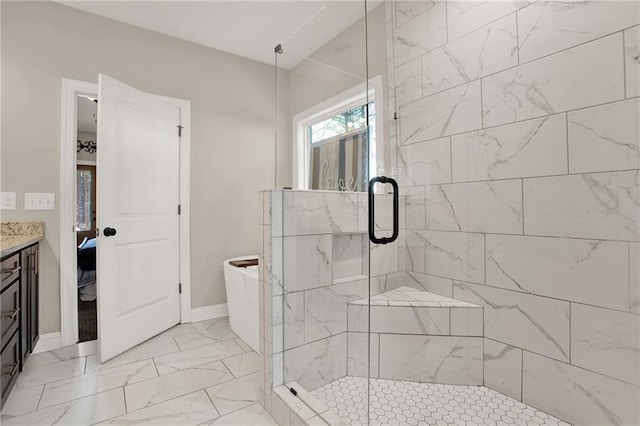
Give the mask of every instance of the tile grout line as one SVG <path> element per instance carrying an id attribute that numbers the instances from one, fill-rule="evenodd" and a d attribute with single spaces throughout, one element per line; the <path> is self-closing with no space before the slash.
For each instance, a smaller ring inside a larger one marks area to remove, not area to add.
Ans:
<path id="1" fill-rule="evenodd" d="M 470 129 L 460 132 L 447 135 L 442 135 L 435 138 L 431 138 L 409 143 L 403 143 L 399 140 L 398 148 L 399 148 L 420 143 L 432 141 L 448 136 L 458 136 L 477 132 L 481 130 L 487 130 L 529 121 L 542 119 L 546 117 L 589 109 L 593 109 L 627 101 L 640 98 L 640 95 L 627 98 L 624 97 L 596 104 L 579 107 L 567 110 L 559 111 L 550 114 L 546 114 L 538 116 L 529 117 L 517 120 L 504 122 L 481 128 L 474 129 Z M 474 81 L 462 84 L 469 84 L 475 82 Z M 452 87 L 451 89 L 462 86 L 463 85 Z"/>

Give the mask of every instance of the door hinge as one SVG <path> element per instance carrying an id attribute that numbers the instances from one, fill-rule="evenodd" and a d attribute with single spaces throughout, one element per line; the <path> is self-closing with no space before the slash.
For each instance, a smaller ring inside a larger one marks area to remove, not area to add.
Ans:
<path id="1" fill-rule="evenodd" d="M 393 117 L 394 120 L 397 120 L 398 117 L 397 112 L 394 112 Z"/>
<path id="2" fill-rule="evenodd" d="M 182 136 L 182 132 L 183 126 L 178 125 L 177 128 L 178 126 L 178 136 L 180 137 Z"/>
<path id="3" fill-rule="evenodd" d="M 178 204 L 178 215 L 181 215 L 181 204 Z"/>
<path id="4" fill-rule="evenodd" d="M 178 286 L 179 290 L 179 294 L 183 293 L 182 292 L 182 285 L 180 282 Z"/>

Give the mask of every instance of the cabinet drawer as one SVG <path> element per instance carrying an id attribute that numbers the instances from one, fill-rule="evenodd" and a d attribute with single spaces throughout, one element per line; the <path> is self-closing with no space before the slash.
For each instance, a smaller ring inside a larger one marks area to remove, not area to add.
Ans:
<path id="1" fill-rule="evenodd" d="M 3 349 L 18 327 L 20 320 L 20 298 L 19 296 L 20 282 L 16 281 L 0 293 L 0 347 Z"/>
<path id="2" fill-rule="evenodd" d="M 21 270 L 20 261 L 20 253 L 17 253 L 1 261 L 0 271 L 2 279 L 2 283 L 1 288 L 4 288 L 19 276 L 20 268 Z"/>
<path id="3" fill-rule="evenodd" d="M 0 372 L 1 402 L 3 406 L 13 385 L 17 379 L 20 366 L 19 343 L 19 333 L 15 332 L 2 352 L 0 356 Z"/>

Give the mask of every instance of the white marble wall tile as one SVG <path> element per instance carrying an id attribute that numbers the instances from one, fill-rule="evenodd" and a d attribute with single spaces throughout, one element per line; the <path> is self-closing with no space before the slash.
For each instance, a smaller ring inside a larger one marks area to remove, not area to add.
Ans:
<path id="1" fill-rule="evenodd" d="M 243 377 L 239 379 L 233 380 L 214 386 L 207 388 L 206 392 L 210 398 L 220 415 L 224 415 L 257 402 L 258 398 L 258 384 L 263 376 L 258 372 Z"/>
<path id="2" fill-rule="evenodd" d="M 482 338 L 472 337 L 427 336 L 380 334 L 380 378 L 388 379 L 455 384 L 480 385 L 483 381 L 483 359 Z"/>
<path id="3" fill-rule="evenodd" d="M 482 79 L 483 126 L 493 126 L 604 103 L 624 99 L 624 77 L 622 47 L 622 34 L 618 33 L 500 73 Z M 594 63 L 600 64 L 595 68 Z"/>
<path id="4" fill-rule="evenodd" d="M 636 385 L 640 385 L 640 318 L 635 314 L 599 308 L 578 304 L 571 304 L 571 364 Z"/>
<path id="5" fill-rule="evenodd" d="M 278 190 L 269 191 L 270 195 L 270 203 L 264 206 L 268 209 L 268 219 L 265 218 L 265 223 L 270 223 L 273 236 L 282 236 L 283 230 L 283 213 L 284 209 L 283 202 L 283 195 L 284 191 Z"/>
<path id="6" fill-rule="evenodd" d="M 2 424 L 7 426 L 18 425 L 35 425 L 42 426 L 65 425 L 79 425 L 94 424 L 126 413 L 124 397 L 122 389 L 114 389 L 112 390 L 51 407 L 36 411 L 25 415 L 2 420 Z"/>
<path id="7" fill-rule="evenodd" d="M 368 252 L 365 252 L 365 256 L 370 256 L 370 270 L 369 275 L 372 277 L 393 273 L 398 271 L 399 260 L 398 257 L 398 242 L 397 240 L 392 243 L 382 245 L 374 244 L 370 244 Z M 382 235 L 377 234 L 379 238 Z"/>
<path id="8" fill-rule="evenodd" d="M 505 181 L 466 183 L 428 186 L 425 193 L 427 206 L 426 213 L 427 229 L 438 230 L 476 232 L 490 232 L 510 234 L 522 234 L 523 229 L 522 218 L 523 213 L 522 198 L 522 182 L 518 180 L 503 180 Z"/>
<path id="9" fill-rule="evenodd" d="M 376 193 L 374 201 L 375 205 L 374 219 L 376 226 L 376 235 L 379 237 L 386 236 L 390 236 L 393 228 L 393 197 L 390 193 L 392 189 L 390 185 L 382 187 L 389 192 L 383 193 Z M 358 232 L 363 233 L 368 233 L 368 193 L 358 193 Z M 364 239 L 368 238 L 366 234 Z M 377 187 L 381 187 L 379 183 Z M 386 232 L 378 232 L 380 231 L 388 231 Z"/>
<path id="10" fill-rule="evenodd" d="M 520 236 L 487 235 L 486 250 L 487 250 L 486 275 L 488 285 L 516 291 L 623 310 L 627 310 L 628 302 L 628 276 L 627 243 L 595 240 L 547 238 Z"/>
<path id="11" fill-rule="evenodd" d="M 422 97 L 422 81 L 421 60 L 419 57 L 397 67 L 394 74 L 397 106 L 400 106 L 418 99 Z"/>
<path id="12" fill-rule="evenodd" d="M 284 372 L 285 382 L 296 381 L 302 385 L 307 391 L 311 391 L 323 385 L 346 375 L 347 341 L 347 333 L 343 333 L 335 336 L 289 350 L 285 352 Z"/>
<path id="13" fill-rule="evenodd" d="M 99 370 L 90 374 L 78 376 L 46 384 L 41 396 L 38 406 L 40 408 L 48 407 L 83 397 L 95 394 L 152 378 L 158 376 L 153 360 L 147 360 L 109 369 Z"/>
<path id="14" fill-rule="evenodd" d="M 640 399 L 640 388 L 611 378 L 528 352 L 524 352 L 523 369 L 523 402 L 574 424 L 603 425 L 634 425 L 640 423 L 640 411 L 637 404 Z"/>
<path id="15" fill-rule="evenodd" d="M 304 344 L 305 340 L 305 302 L 304 291 L 284 295 L 284 306 L 279 309 L 284 309 L 284 314 L 283 318 L 284 326 L 284 348 L 289 349 Z M 277 347 L 276 351 L 281 351 L 281 347 Z M 277 302 L 282 301 L 280 298 Z"/>
<path id="16" fill-rule="evenodd" d="M 624 32 L 625 46 L 626 94 L 627 98 L 640 96 L 640 26 L 636 26 L 629 29 Z"/>
<path id="17" fill-rule="evenodd" d="M 426 96 L 460 84 L 467 83 L 487 75 L 495 73 L 514 66 L 518 64 L 517 50 L 516 15 L 512 14 L 453 41 L 422 56 L 422 95 Z"/>
<path id="18" fill-rule="evenodd" d="M 266 283 L 272 286 L 272 295 L 278 295 L 283 293 L 283 259 L 284 255 L 283 248 L 283 237 L 274 237 L 269 240 L 271 241 L 269 254 L 265 259 L 265 265 L 266 269 L 265 273 L 268 279 L 267 279 Z"/>
<path id="19" fill-rule="evenodd" d="M 484 236 L 479 234 L 432 231 L 418 232 L 418 238 L 425 247 L 426 263 L 426 273 L 447 278 L 457 279 L 484 284 Z"/>
<path id="20" fill-rule="evenodd" d="M 285 191 L 284 196 L 284 236 L 349 232 L 357 232 L 357 193 L 318 191 Z"/>
<path id="21" fill-rule="evenodd" d="M 451 279 L 447 279 L 416 272 L 407 272 L 406 285 L 418 289 L 423 290 L 440 295 L 448 297 L 453 297 L 453 282 Z"/>
<path id="22" fill-rule="evenodd" d="M 438 3 L 439 0 L 400 0 L 402 1 L 386 2 L 394 9 L 392 13 L 394 12 L 396 27 L 401 25 L 434 6 Z M 387 17 L 391 17 L 390 13 Z"/>
<path id="23" fill-rule="evenodd" d="M 568 113 L 569 171 L 572 173 L 580 173 L 632 169 L 640 168 L 640 99 L 633 99 Z"/>
<path id="24" fill-rule="evenodd" d="M 629 261 L 630 271 L 629 275 L 630 283 L 630 311 L 637 314 L 640 314 L 640 243 L 629 243 Z"/>
<path id="25" fill-rule="evenodd" d="M 272 386 L 275 387 L 280 385 L 284 383 L 284 353 L 280 352 L 273 355 L 272 362 L 272 370 L 271 374 L 272 382 Z"/>
<path id="26" fill-rule="evenodd" d="M 351 277 L 363 274 L 363 234 L 341 234 L 333 236 L 333 246 L 332 251 L 333 263 L 333 280 L 342 278 Z"/>
<path id="27" fill-rule="evenodd" d="M 458 135 L 452 137 L 452 170 L 453 182 L 471 181 L 567 174 L 567 141 L 566 118 L 563 113 L 542 118 L 530 120 Z"/>
<path id="28" fill-rule="evenodd" d="M 481 27 L 482 27 L 529 4 L 528 0 L 508 0 L 502 1 L 482 0 L 478 1 L 462 0 L 447 1 L 448 35 L 448 39 L 452 40 Z"/>
<path id="29" fill-rule="evenodd" d="M 347 371 L 347 376 L 363 377 L 367 377 L 367 366 L 369 366 L 370 377 L 378 378 L 379 336 L 377 333 L 348 332 L 348 348 Z M 370 354 L 367 358 L 367 348 L 370 347 Z"/>
<path id="30" fill-rule="evenodd" d="M 442 1 L 398 27 L 394 33 L 394 41 L 393 45 L 394 57 L 396 66 L 403 64 L 445 43 L 447 38 L 446 29 L 446 9 L 445 2 Z"/>
<path id="31" fill-rule="evenodd" d="M 332 272 L 332 235 L 313 235 L 309 236 L 284 237 L 284 288 L 285 292 L 298 291 L 331 285 L 333 283 Z"/>
<path id="32" fill-rule="evenodd" d="M 178 424 L 183 425 L 198 425 L 220 417 L 207 395 L 204 391 L 199 391 L 162 403 L 118 417 L 112 419 L 100 424 L 142 424 L 165 425 L 173 426 Z"/>
<path id="33" fill-rule="evenodd" d="M 424 191 L 424 187 L 410 187 L 404 192 L 405 196 L 404 203 L 405 207 L 404 211 L 405 217 L 405 222 L 403 227 L 401 224 L 401 229 L 425 229 L 426 221 L 426 211 Z"/>
<path id="34" fill-rule="evenodd" d="M 638 214 L 638 206 L 640 202 L 640 191 L 638 170 L 629 172 L 603 173 L 532 179 L 525 179 L 524 184 L 525 224 L 525 234 L 533 235 L 637 241 L 640 237 L 640 218 Z"/>
<path id="35" fill-rule="evenodd" d="M 401 250 L 399 254 L 400 258 L 400 267 L 402 270 L 403 264 L 407 271 L 411 271 L 421 273 L 426 273 L 426 262 L 425 247 L 405 247 L 401 247 Z M 402 249 L 404 248 L 405 250 L 403 253 Z"/>
<path id="36" fill-rule="evenodd" d="M 372 277 L 370 281 L 371 291 L 372 296 L 391 290 L 395 289 L 404 285 L 406 280 L 406 271 L 402 270 L 395 273 L 390 274 L 378 277 Z"/>
<path id="37" fill-rule="evenodd" d="M 305 342 L 311 342 L 347 331 L 347 303 L 356 300 L 367 297 L 369 293 L 369 283 L 367 279 L 352 282 L 319 289 L 306 291 L 304 295 L 305 299 L 305 313 L 304 330 Z"/>
<path id="38" fill-rule="evenodd" d="M 552 299 L 530 295 L 479 285 L 454 282 L 454 298 L 484 306 L 484 335 L 489 338 L 551 357 L 568 362 L 570 354 L 570 332 L 569 303 Z"/>
<path id="39" fill-rule="evenodd" d="M 351 331 L 381 333 L 437 335 L 449 335 L 450 331 L 449 324 L 449 308 L 410 307 L 406 306 L 370 306 L 370 326 L 368 317 L 369 305 L 349 305 L 348 312 L 348 330 Z"/>
<path id="40" fill-rule="evenodd" d="M 522 350 L 490 339 L 484 338 L 484 385 L 505 394 L 517 400 L 521 400 L 522 368 Z"/>
<path id="41" fill-rule="evenodd" d="M 476 336 L 483 337 L 483 308 L 450 308 L 450 334 L 456 336 Z"/>
<path id="42" fill-rule="evenodd" d="M 128 411 L 133 411 L 168 400 L 233 379 L 233 375 L 228 370 L 219 360 L 214 362 L 185 370 L 125 386 L 126 403 Z"/>
<path id="43" fill-rule="evenodd" d="M 404 178 L 407 184 L 412 186 L 445 183 L 451 182 L 451 150 L 449 137 L 445 137 L 429 141 L 411 144 L 399 147 L 397 160 L 404 171 Z"/>
<path id="44" fill-rule="evenodd" d="M 442 137 L 448 135 L 476 130 L 482 127 L 482 118 L 480 81 L 478 80 L 467 84 L 446 90 L 405 105 L 399 108 L 400 130 L 400 145 L 408 144 Z"/>
<path id="45" fill-rule="evenodd" d="M 633 1 L 577 1 L 569 2 L 547 1 L 538 1 L 530 6 L 518 11 L 518 31 L 520 63 L 528 62 L 534 59 L 575 46 L 582 43 L 602 37 L 640 23 L 640 3 Z"/>

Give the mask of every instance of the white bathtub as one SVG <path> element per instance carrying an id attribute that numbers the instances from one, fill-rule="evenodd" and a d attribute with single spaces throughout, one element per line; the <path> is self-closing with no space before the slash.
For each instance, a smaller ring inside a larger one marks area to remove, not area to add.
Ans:
<path id="1" fill-rule="evenodd" d="M 229 262 L 240 260 L 255 259 L 259 257 L 258 256 L 244 256 L 226 260 L 223 264 L 230 325 L 232 331 L 257 352 L 259 352 L 259 334 L 258 285 L 259 279 L 258 266 L 254 266 L 242 268 L 231 266 Z"/>

